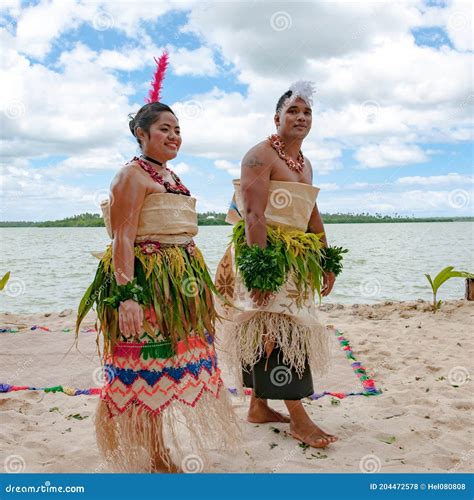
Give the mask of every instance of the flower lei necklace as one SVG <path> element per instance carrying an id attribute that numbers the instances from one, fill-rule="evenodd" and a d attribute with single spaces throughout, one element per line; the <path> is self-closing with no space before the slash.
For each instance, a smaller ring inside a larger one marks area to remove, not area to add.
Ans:
<path id="1" fill-rule="evenodd" d="M 190 197 L 190 192 L 181 182 L 178 176 L 172 171 L 166 167 L 164 168 L 169 172 L 175 183 L 175 185 L 171 185 L 169 181 L 164 181 L 162 175 L 157 172 L 149 163 L 142 158 L 138 157 L 134 157 L 132 161 L 136 161 L 142 169 L 148 173 L 154 181 L 164 186 L 167 192 L 175 194 L 182 194 Z"/>
<path id="2" fill-rule="evenodd" d="M 282 159 L 285 161 L 290 170 L 300 173 L 304 170 L 304 158 L 300 149 L 297 160 L 295 161 L 287 156 L 285 150 L 285 146 L 282 140 L 276 133 L 267 138 L 269 139 L 271 145 Z"/>

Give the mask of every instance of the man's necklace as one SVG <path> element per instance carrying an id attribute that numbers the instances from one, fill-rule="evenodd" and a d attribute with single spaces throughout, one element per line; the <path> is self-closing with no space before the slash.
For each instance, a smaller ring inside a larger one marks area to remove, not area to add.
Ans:
<path id="1" fill-rule="evenodd" d="M 289 169 L 299 173 L 303 171 L 305 165 L 304 162 L 304 158 L 300 149 L 297 160 L 296 161 L 288 157 L 285 151 L 285 144 L 277 134 L 274 134 L 267 138 L 269 139 L 271 145 L 282 159 L 285 161 Z"/>

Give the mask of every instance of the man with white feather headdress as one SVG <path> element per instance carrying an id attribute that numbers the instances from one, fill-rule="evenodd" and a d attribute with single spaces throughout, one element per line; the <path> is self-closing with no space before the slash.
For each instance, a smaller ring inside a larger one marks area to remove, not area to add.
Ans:
<path id="1" fill-rule="evenodd" d="M 315 298 L 328 295 L 334 286 L 335 278 L 342 268 L 342 248 L 328 246 L 316 199 L 319 189 L 313 186 L 312 164 L 301 152 L 302 143 L 312 128 L 313 83 L 299 80 L 278 99 L 274 119 L 278 132 L 251 148 L 243 158 L 241 166 L 241 178 L 233 181 L 235 191 L 226 221 L 234 225 L 232 240 L 217 269 L 216 288 L 229 301 L 220 303 L 220 312 L 224 319 L 218 331 L 223 352 L 241 385 L 253 389 L 247 420 L 253 423 L 290 422 L 290 433 L 297 439 L 315 448 L 323 448 L 336 441 L 336 437 L 324 431 L 312 421 L 300 401 L 314 393 L 312 375 L 327 373 L 329 362 L 329 332 L 318 322 Z M 288 417 L 268 407 L 267 399 L 284 400 L 289 413 Z"/>

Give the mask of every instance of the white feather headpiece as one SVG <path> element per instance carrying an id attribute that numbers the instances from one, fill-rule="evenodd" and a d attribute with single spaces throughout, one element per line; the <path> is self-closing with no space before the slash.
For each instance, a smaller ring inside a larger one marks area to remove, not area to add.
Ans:
<path id="1" fill-rule="evenodd" d="M 299 80 L 291 85 L 289 90 L 293 93 L 292 94 L 287 102 L 292 102 L 298 97 L 302 99 L 311 107 L 313 106 L 313 95 L 315 92 L 315 87 L 313 82 L 309 81 Z"/>

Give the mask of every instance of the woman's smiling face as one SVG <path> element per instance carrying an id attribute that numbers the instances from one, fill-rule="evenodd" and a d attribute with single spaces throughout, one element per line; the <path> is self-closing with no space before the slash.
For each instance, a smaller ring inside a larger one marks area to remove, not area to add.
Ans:
<path id="1" fill-rule="evenodd" d="M 163 162 L 174 159 L 176 157 L 182 142 L 178 120 L 174 114 L 167 111 L 163 111 L 159 115 L 156 121 L 154 121 L 150 127 L 148 134 L 139 128 L 137 129 L 137 133 L 142 145 L 142 150 L 144 154 Z"/>

